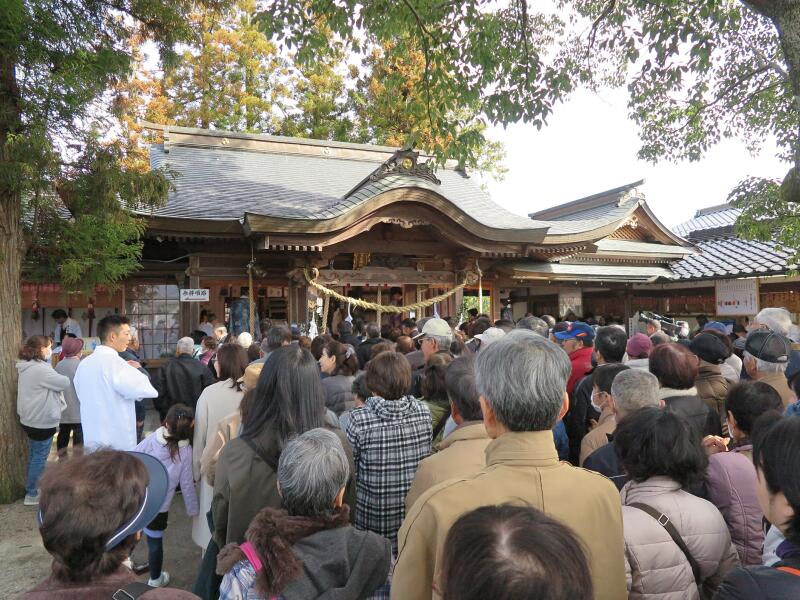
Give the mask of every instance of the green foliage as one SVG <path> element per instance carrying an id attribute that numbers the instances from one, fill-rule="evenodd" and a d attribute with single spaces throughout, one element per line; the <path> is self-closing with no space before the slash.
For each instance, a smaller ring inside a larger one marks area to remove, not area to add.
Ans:
<path id="1" fill-rule="evenodd" d="M 774 179 L 749 178 L 741 182 L 729 195 L 729 201 L 735 206 L 743 210 L 736 224 L 736 232 L 746 238 L 767 242 L 775 242 L 778 248 L 789 253 L 787 263 L 793 265 L 794 273 L 800 265 L 800 226 L 800 206 L 797 202 L 788 200 L 789 188 L 800 186 L 796 170 L 793 168 L 782 181 Z"/>
<path id="2" fill-rule="evenodd" d="M 0 74 L 0 124 L 0 198 L 3 208 L 17 213 L 23 225 L 25 256 L 22 276 L 36 280 L 58 281 L 68 288 L 87 289 L 98 283 L 113 283 L 137 267 L 141 247 L 138 241 L 143 225 L 130 211 L 159 205 L 166 197 L 168 186 L 166 174 L 134 168 L 128 145 L 115 140 L 111 130 L 115 123 L 107 92 L 131 72 L 132 39 L 150 39 L 159 47 L 166 64 L 174 62 L 173 44 L 191 34 L 184 16 L 193 3 L 184 0 L 165 2 L 150 0 L 12 0 L 0 3 Z"/>
<path id="3" fill-rule="evenodd" d="M 389 66 L 407 64 L 409 57 L 421 53 L 421 81 L 417 93 L 396 97 L 406 120 L 415 123 L 427 122 L 432 145 L 425 149 L 436 154 L 440 160 L 451 158 L 465 165 L 481 165 L 494 150 L 487 150 L 482 117 L 491 122 L 509 123 L 523 120 L 541 127 L 557 101 L 572 89 L 577 79 L 576 65 L 566 52 L 556 51 L 543 55 L 544 47 L 563 37 L 563 23 L 557 16 L 529 12 L 526 1 L 511 2 L 509 7 L 494 10 L 483 0 L 453 3 L 418 0 L 363 2 L 348 0 L 332 3 L 327 0 L 272 0 L 261 4 L 260 20 L 267 34 L 280 40 L 293 51 L 299 64 L 309 64 L 329 47 L 329 37 L 320 25 L 356 50 L 383 49 L 382 60 Z M 397 73 L 387 87 L 401 87 Z M 362 89 L 360 106 L 366 106 Z"/>
<path id="4" fill-rule="evenodd" d="M 755 152 L 770 138 L 777 140 L 780 157 L 800 169 L 800 1 L 714 0 L 687 2 L 680 0 L 559 0 L 555 6 L 521 0 L 500 3 L 476 0 L 455 3 L 412 0 L 365 2 L 357 0 L 270 0 L 262 4 L 261 20 L 266 31 L 297 52 L 298 61 L 309 61 L 326 47 L 327 39 L 315 26 L 322 21 L 337 38 L 361 49 L 374 45 L 385 48 L 384 62 L 391 68 L 421 51 L 423 58 L 421 93 L 402 97 L 402 112 L 410 122 L 428 121 L 432 149 L 441 159 L 455 158 L 466 164 L 477 164 L 486 144 L 482 128 L 466 126 L 482 119 L 503 124 L 524 121 L 541 128 L 556 104 L 577 87 L 628 86 L 630 116 L 639 126 L 642 142 L 639 156 L 646 160 L 699 160 L 710 147 L 725 138 L 739 137 Z M 778 231 L 795 232 L 800 190 L 792 178 L 768 204 L 765 195 L 741 195 L 752 188 L 746 181 L 735 193 L 739 205 L 749 207 L 753 214 L 775 215 Z M 399 71 L 387 83 L 388 90 L 403 91 Z M 787 248 L 800 249 L 800 237 L 783 236 Z M 742 235 L 757 229 L 744 212 Z M 369 106 L 369 96 L 361 89 L 360 106 Z"/>

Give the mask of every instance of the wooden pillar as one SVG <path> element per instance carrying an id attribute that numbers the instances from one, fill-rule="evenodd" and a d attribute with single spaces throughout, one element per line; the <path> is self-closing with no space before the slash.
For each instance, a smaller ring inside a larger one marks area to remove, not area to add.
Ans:
<path id="1" fill-rule="evenodd" d="M 496 282 L 492 282 L 492 285 L 490 295 L 490 301 L 491 303 L 490 312 L 492 320 L 495 321 L 500 319 L 500 313 L 501 309 L 500 302 L 499 287 Z"/>
<path id="2" fill-rule="evenodd" d="M 461 310 L 461 305 L 464 301 L 464 288 L 459 288 L 453 296 L 453 302 L 455 306 L 453 310 L 453 319 L 455 319 L 455 322 L 458 323 L 458 311 Z"/>
<path id="3" fill-rule="evenodd" d="M 623 292 L 624 296 L 624 316 L 625 322 L 624 324 L 629 336 L 635 332 L 630 331 L 629 323 L 631 318 L 633 317 L 633 297 L 631 291 L 627 289 Z"/>
<path id="4" fill-rule="evenodd" d="M 183 327 L 182 335 L 188 335 L 197 328 L 200 323 L 200 302 L 181 302 L 181 323 Z M 194 254 L 189 257 L 189 267 L 186 271 L 186 275 L 189 287 L 195 289 L 200 287 L 200 257 Z"/>

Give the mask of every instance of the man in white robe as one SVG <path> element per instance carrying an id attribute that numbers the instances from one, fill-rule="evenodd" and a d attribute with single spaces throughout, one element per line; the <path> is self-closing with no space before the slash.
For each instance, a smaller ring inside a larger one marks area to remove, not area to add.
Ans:
<path id="1" fill-rule="evenodd" d="M 127 348 L 131 337 L 129 321 L 121 315 L 110 315 L 100 320 L 97 332 L 102 344 L 89 356 L 81 361 L 75 376 L 74 383 L 80 403 L 85 448 L 88 452 L 101 447 L 109 447 L 119 450 L 131 450 L 137 445 L 135 406 L 135 400 L 146 398 L 156 398 L 158 394 L 147 376 L 138 370 L 140 366 L 136 361 L 126 361 L 117 354 Z"/>

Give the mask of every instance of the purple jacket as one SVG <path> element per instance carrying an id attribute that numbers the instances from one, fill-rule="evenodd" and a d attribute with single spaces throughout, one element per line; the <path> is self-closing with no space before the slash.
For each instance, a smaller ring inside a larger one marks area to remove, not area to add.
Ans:
<path id="1" fill-rule="evenodd" d="M 727 452 L 710 455 L 707 476 L 707 490 L 709 499 L 721 512 L 730 531 L 731 539 L 737 550 L 742 565 L 760 565 L 762 556 L 761 551 L 764 539 L 762 524 L 763 514 L 758 502 L 756 494 L 757 481 L 755 468 L 748 456 L 752 449 L 752 445 L 746 445 Z"/>
<path id="2" fill-rule="evenodd" d="M 160 460 L 166 468 L 169 476 L 169 491 L 159 512 L 168 512 L 176 489 L 180 483 L 186 509 L 188 516 L 197 516 L 199 512 L 199 504 L 193 480 L 192 461 L 192 447 L 187 443 L 180 442 L 179 453 L 173 462 L 170 456 L 165 436 L 166 431 L 165 427 L 161 427 L 138 444 L 134 450 L 150 455 Z"/>

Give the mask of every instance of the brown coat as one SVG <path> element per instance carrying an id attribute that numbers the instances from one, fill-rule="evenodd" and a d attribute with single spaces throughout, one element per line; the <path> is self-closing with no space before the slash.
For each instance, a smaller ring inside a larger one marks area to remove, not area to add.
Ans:
<path id="1" fill-rule="evenodd" d="M 410 489 L 406 497 L 405 505 L 407 514 L 416 500 L 426 491 L 432 487 L 449 479 L 474 475 L 485 467 L 485 449 L 491 440 L 488 435 L 482 422 L 466 422 L 456 429 L 442 441 L 439 447 L 439 451 L 420 462 Z"/>
<path id="2" fill-rule="evenodd" d="M 579 460 L 579 464 L 582 466 L 587 457 L 599 448 L 608 444 L 608 435 L 614 433 L 616 426 L 615 414 L 605 406 L 599 418 L 598 425 L 585 436 L 581 442 Z"/>
<path id="3" fill-rule="evenodd" d="M 595 598 L 599 600 L 618 600 L 626 597 L 622 517 L 619 495 L 613 483 L 601 475 L 559 461 L 551 430 L 534 432 L 507 432 L 491 442 L 486 449 L 486 467 L 476 475 L 449 480 L 430 489 L 419 498 L 407 515 L 398 535 L 399 552 L 391 586 L 391 597 L 395 600 L 423 600 L 434 597 L 433 582 L 440 583 L 442 551 L 446 535 L 454 522 L 463 514 L 481 506 L 510 502 L 528 504 L 560 520 L 572 529 L 586 548 L 595 589 Z"/>
<path id="4" fill-rule="evenodd" d="M 768 373 L 759 375 L 758 380 L 763 382 L 769 385 L 775 389 L 781 397 L 784 409 L 795 400 L 794 395 L 788 385 L 784 372 L 779 372 L 777 373 Z"/>
<path id="5" fill-rule="evenodd" d="M 139 579 L 127 568 L 120 566 L 117 572 L 91 583 L 70 583 L 58 581 L 49 577 L 31 590 L 20 595 L 17 600 L 109 600 L 118 590 Z M 166 588 L 155 588 L 139 597 L 143 600 L 198 600 L 198 596 L 186 591 L 168 587 Z"/>
<path id="6" fill-rule="evenodd" d="M 259 449 L 258 454 L 240 437 L 230 440 L 223 448 L 217 463 L 212 508 L 214 525 L 213 538 L 220 548 L 231 542 L 240 543 L 244 541 L 244 535 L 253 517 L 264 507 L 281 508 L 281 499 L 277 487 L 277 466 L 280 453 L 276 443 L 277 433 L 267 428 L 252 440 Z M 355 467 L 352 457 L 352 449 L 341 429 L 331 429 L 341 440 L 350 464 L 351 477 L 346 489 L 345 502 L 352 506 L 355 502 Z M 271 464 L 265 462 L 260 455 L 265 455 Z"/>
<path id="7" fill-rule="evenodd" d="M 722 374 L 720 366 L 700 360 L 698 376 L 695 381 L 695 386 L 698 396 L 711 408 L 719 415 L 721 423 L 723 427 L 723 434 L 727 435 L 726 413 L 724 405 L 725 399 L 731 384 Z"/>

